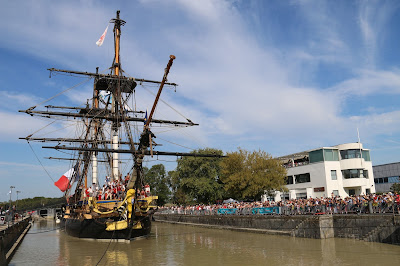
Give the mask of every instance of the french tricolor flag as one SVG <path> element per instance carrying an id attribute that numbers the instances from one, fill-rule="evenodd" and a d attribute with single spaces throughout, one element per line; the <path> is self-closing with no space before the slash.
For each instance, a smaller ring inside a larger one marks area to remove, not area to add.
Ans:
<path id="1" fill-rule="evenodd" d="M 70 189 L 70 181 L 76 169 L 72 168 L 66 172 L 58 181 L 54 183 L 62 192 L 65 192 L 69 187 Z"/>

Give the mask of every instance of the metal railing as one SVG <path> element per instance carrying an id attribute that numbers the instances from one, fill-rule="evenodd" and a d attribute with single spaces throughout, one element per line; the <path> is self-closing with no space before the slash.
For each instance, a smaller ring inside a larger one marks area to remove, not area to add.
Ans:
<path id="1" fill-rule="evenodd" d="M 378 203 L 370 201 L 371 202 L 366 202 L 351 204 L 353 203 L 343 204 L 323 204 L 310 206 L 304 205 L 288 205 L 268 207 L 251 207 L 253 208 L 245 207 L 244 208 L 238 207 L 233 208 L 215 207 L 210 207 L 208 206 L 199 208 L 195 207 L 160 208 L 159 208 L 158 213 L 165 214 L 196 215 L 310 215 L 333 214 L 400 214 L 400 203 L 388 203 L 384 202 Z"/>

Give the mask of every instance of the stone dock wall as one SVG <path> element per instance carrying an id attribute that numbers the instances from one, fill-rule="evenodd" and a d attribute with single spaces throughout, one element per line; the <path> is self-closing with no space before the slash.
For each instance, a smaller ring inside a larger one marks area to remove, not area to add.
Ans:
<path id="1" fill-rule="evenodd" d="M 246 216 L 238 215 L 192 215 L 170 214 L 161 214 L 155 213 L 154 217 L 156 221 L 194 225 L 233 230 L 248 231 L 252 231 L 260 233 L 290 235 L 296 237 L 300 237 L 322 239 L 335 237 L 344 238 L 354 238 L 366 241 L 387 243 L 400 245 L 400 215 L 297 215 L 299 216 L 251 215 Z"/>
<path id="2" fill-rule="evenodd" d="M 28 217 L 7 227 L 3 228 L 0 232 L 0 265 L 7 265 L 11 259 L 17 248 L 21 243 L 23 238 L 31 226 L 30 222 L 32 218 Z"/>

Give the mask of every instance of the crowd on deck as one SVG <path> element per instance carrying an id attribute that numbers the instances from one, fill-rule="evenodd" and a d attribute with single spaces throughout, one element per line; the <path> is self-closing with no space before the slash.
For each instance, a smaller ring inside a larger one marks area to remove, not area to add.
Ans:
<path id="1" fill-rule="evenodd" d="M 121 200 L 125 197 L 128 184 L 130 177 L 128 173 L 123 180 L 121 175 L 119 179 L 113 180 L 107 175 L 102 187 L 96 186 L 94 187 L 90 186 L 84 189 L 84 198 L 94 197 L 98 200 Z M 150 196 L 150 187 L 147 183 L 143 189 L 137 192 L 137 198 L 142 199 L 146 198 L 146 197 Z"/>
<path id="2" fill-rule="evenodd" d="M 158 211 L 166 213 L 190 214 L 194 215 L 199 214 L 258 214 L 262 213 L 290 215 L 303 214 L 334 214 L 363 213 L 393 213 L 400 214 L 400 194 L 393 193 L 389 192 L 381 195 L 373 194 L 353 196 L 349 196 L 344 198 L 337 196 L 316 198 L 298 199 L 284 200 L 276 202 L 275 201 L 237 202 L 214 204 L 205 205 L 203 204 L 183 206 L 161 207 Z"/>

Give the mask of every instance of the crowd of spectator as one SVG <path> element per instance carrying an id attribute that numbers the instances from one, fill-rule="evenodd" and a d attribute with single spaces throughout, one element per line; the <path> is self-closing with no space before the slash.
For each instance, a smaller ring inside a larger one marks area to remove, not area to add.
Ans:
<path id="1" fill-rule="evenodd" d="M 83 193 L 84 198 L 94 197 L 98 200 L 123 200 L 126 195 L 127 186 L 130 179 L 129 173 L 123 179 L 121 175 L 119 179 L 112 180 L 110 176 L 106 176 L 103 187 L 95 186 L 90 186 L 83 190 L 84 194 Z M 147 183 L 142 189 L 137 191 L 137 198 L 142 199 L 150 196 L 150 187 Z M 70 196 L 74 198 L 74 195 Z"/>
<path id="2" fill-rule="evenodd" d="M 393 213 L 400 214 L 400 194 L 393 193 L 389 192 L 381 195 L 374 194 L 343 197 L 337 196 L 316 198 L 281 200 L 283 201 L 247 202 L 229 202 L 217 204 L 203 204 L 182 206 L 164 207 L 159 208 L 160 212 L 184 214 L 247 214 L 265 214 L 269 213 L 286 215 L 309 214 L 341 214 L 356 213 L 360 214 L 369 213 Z M 233 210 L 231 211 L 224 211 L 226 210 Z"/>

